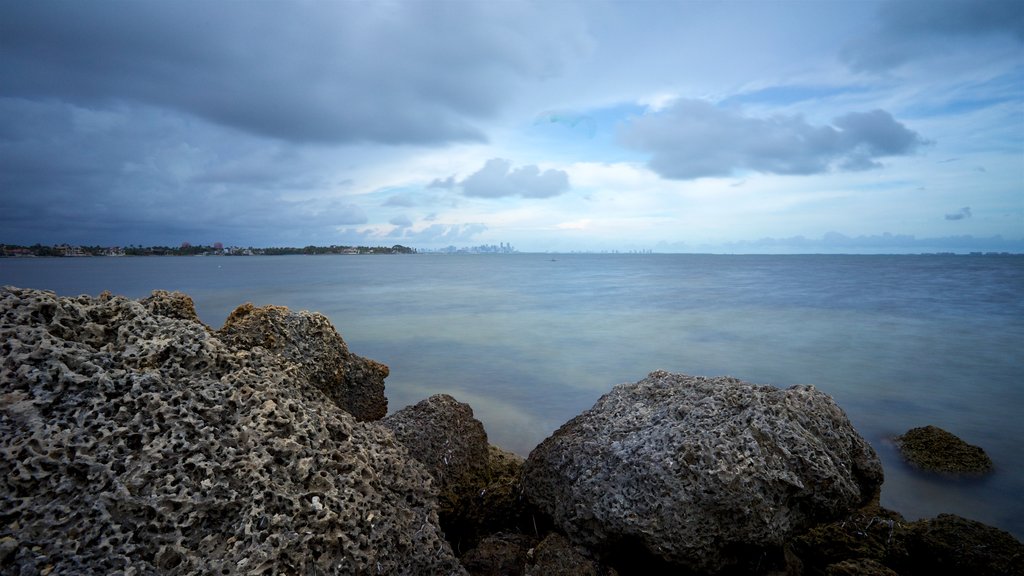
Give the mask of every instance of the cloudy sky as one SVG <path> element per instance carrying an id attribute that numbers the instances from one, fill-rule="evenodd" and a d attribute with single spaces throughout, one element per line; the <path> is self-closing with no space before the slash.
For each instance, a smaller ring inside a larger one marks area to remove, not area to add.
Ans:
<path id="1" fill-rule="evenodd" d="M 1024 5 L 1015 0 L 900 1 L 472 1 L 466 0 L 249 2 L 0 0 L 0 242 L 15 243 L 287 245 L 401 244 L 422 248 L 510 243 L 521 251 L 622 250 L 751 252 L 1024 250 Z"/>

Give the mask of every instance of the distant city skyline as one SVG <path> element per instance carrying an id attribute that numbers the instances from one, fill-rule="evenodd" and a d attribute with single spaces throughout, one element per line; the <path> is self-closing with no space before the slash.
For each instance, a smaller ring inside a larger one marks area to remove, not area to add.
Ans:
<path id="1" fill-rule="evenodd" d="M 1014 0 L 838 0 L 827 2 L 664 1 L 342 2 L 72 2 L 0 0 L 0 241 L 16 244 L 149 245 L 220 242 L 232 246 L 406 245 L 425 250 L 510 243 L 523 252 L 624 251 L 748 253 L 841 252 L 1024 251 L 1024 12 Z"/>

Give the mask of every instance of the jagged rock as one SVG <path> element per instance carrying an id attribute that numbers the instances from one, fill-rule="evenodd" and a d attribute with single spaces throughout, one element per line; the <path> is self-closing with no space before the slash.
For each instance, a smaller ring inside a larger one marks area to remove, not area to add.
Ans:
<path id="1" fill-rule="evenodd" d="M 486 520 L 485 511 L 482 507 L 484 498 L 493 499 L 486 492 L 490 479 L 490 450 L 483 424 L 474 418 L 472 408 L 448 395 L 440 393 L 390 415 L 380 422 L 393 431 L 397 440 L 408 448 L 411 455 L 422 463 L 432 475 L 440 489 L 439 515 L 446 534 L 456 550 L 466 550 L 473 547 L 478 539 L 480 524 Z"/>
<path id="2" fill-rule="evenodd" d="M 700 572 L 714 572 L 780 548 L 785 539 L 814 525 L 844 515 L 877 495 L 883 476 L 879 458 L 832 399 L 809 385 L 784 389 L 748 384 L 732 378 L 706 378 L 655 372 L 638 383 L 617 386 L 590 409 L 568 422 L 531 453 L 525 466 L 524 488 L 527 498 L 553 519 L 574 542 L 591 548 L 608 559 L 645 556 Z"/>
<path id="3" fill-rule="evenodd" d="M 195 309 L 193 300 L 186 294 L 179 292 L 172 292 L 161 290 L 154 290 L 150 297 L 146 298 L 141 301 L 152 314 L 201 323 Z M 112 299 L 110 292 L 106 292 L 100 295 L 100 299 Z"/>
<path id="4" fill-rule="evenodd" d="M 489 534 L 505 530 L 528 530 L 526 502 L 522 494 L 522 471 L 526 459 L 492 445 L 489 448 L 488 470 L 472 509 L 463 511 L 464 516 L 475 523 L 477 531 L 481 534 Z"/>
<path id="5" fill-rule="evenodd" d="M 926 426 L 909 430 L 904 434 L 895 438 L 896 443 L 903 457 L 915 467 L 928 471 L 949 474 L 961 474 L 978 475 L 991 472 L 993 468 L 992 461 L 982 448 L 967 443 L 953 434 L 935 426 Z"/>
<path id="6" fill-rule="evenodd" d="M 574 546 L 563 536 L 557 533 L 551 533 L 538 543 L 537 539 L 527 535 L 503 532 L 495 534 L 481 540 L 479 546 L 465 554 L 462 559 L 463 564 L 471 576 L 615 576 L 617 572 L 587 556 L 586 551 Z"/>
<path id="7" fill-rule="evenodd" d="M 463 565 L 471 576 L 523 576 L 526 572 L 530 552 L 537 543 L 536 539 L 523 533 L 495 533 L 481 540 L 477 547 L 464 554 L 461 559 Z"/>
<path id="8" fill-rule="evenodd" d="M 384 380 L 389 374 L 388 366 L 350 353 L 346 344 L 327 318 L 320 314 L 306 311 L 294 312 L 285 307 L 273 306 L 256 307 L 248 303 L 235 308 L 217 334 L 228 345 L 249 350 L 260 346 L 295 364 L 304 375 L 339 406 L 363 421 L 379 420 L 387 413 L 387 400 L 384 394 Z"/>
<path id="9" fill-rule="evenodd" d="M 393 431 L 397 439 L 409 449 L 411 455 L 423 464 L 435 479 L 443 492 L 464 484 L 474 484 L 486 473 L 489 457 L 487 435 L 481 422 L 474 418 L 472 408 L 447 394 L 438 394 L 404 408 L 385 418 L 381 423 Z"/>
<path id="10" fill-rule="evenodd" d="M 441 531 L 436 514 L 437 492 L 426 470 L 379 425 L 360 422 L 328 400 L 302 369 L 282 357 L 256 348 L 229 346 L 196 321 L 181 318 L 181 297 L 156 294 L 142 303 L 115 296 L 60 298 L 52 293 L 7 287 L 0 290 L 0 493 L 2 497 L 0 552 L 3 573 L 106 574 L 272 574 L 464 574 Z M 297 349 L 303 349 L 298 332 L 287 332 Z"/>
<path id="11" fill-rule="evenodd" d="M 476 546 L 480 539 L 488 535 L 502 532 L 535 530 L 536 527 L 528 513 L 521 486 L 523 458 L 491 445 L 488 449 L 488 465 L 481 475 L 472 477 L 456 488 L 442 493 L 440 512 L 442 525 L 449 540 L 457 550 L 464 550 Z"/>
<path id="12" fill-rule="evenodd" d="M 562 535 L 552 532 L 533 549 L 532 564 L 527 567 L 525 576 L 614 576 L 618 573 L 613 569 L 607 568 L 584 554 L 584 550 L 574 546 Z"/>
<path id="13" fill-rule="evenodd" d="M 863 560 L 871 560 L 884 565 L 896 565 L 905 562 L 907 555 L 905 540 L 908 523 L 901 514 L 873 503 L 838 520 L 817 526 L 790 540 L 792 552 L 799 557 L 804 567 L 804 573 L 809 575 L 822 574 L 831 566 Z"/>
<path id="14" fill-rule="evenodd" d="M 905 576 L 930 576 L 936 574 L 970 574 L 974 576 L 1024 576 L 1024 544 L 1005 531 L 982 523 L 950 514 L 941 514 L 933 519 L 921 520 L 910 524 L 904 537 L 907 555 L 895 562 L 894 566 L 899 573 Z"/>

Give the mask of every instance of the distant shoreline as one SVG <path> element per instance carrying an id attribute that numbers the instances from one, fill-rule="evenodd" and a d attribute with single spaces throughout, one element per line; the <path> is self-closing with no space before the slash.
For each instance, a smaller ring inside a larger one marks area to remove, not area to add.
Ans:
<path id="1" fill-rule="evenodd" d="M 266 256 L 303 255 L 313 256 L 332 255 L 392 255 L 396 254 L 449 255 L 530 254 L 572 256 L 577 255 L 636 255 L 745 256 L 912 256 L 1003 257 L 1024 256 L 1024 253 L 1001 251 L 941 252 L 863 253 L 852 252 L 836 253 L 817 252 L 799 253 L 755 253 L 679 252 L 627 251 L 612 250 L 594 251 L 552 251 L 522 252 L 512 249 L 493 249 L 489 246 L 419 250 L 403 246 L 383 247 L 350 247 L 260 248 L 244 248 L 232 247 L 219 249 L 202 247 L 187 249 L 160 247 L 116 247 L 106 248 L 95 246 L 84 247 L 63 245 L 49 246 L 22 246 L 0 244 L 0 258 L 77 258 L 112 257 Z"/>

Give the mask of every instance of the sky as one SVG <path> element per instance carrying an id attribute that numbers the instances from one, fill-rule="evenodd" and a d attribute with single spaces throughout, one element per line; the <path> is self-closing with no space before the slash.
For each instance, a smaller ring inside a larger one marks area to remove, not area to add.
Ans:
<path id="1" fill-rule="evenodd" d="M 508 243 L 521 251 L 792 252 L 1024 251 L 1024 2 L 996 0 L 578 1 L 461 0 L 369 1 L 0 1 L 0 243 L 23 244 L 276 246 L 401 244 L 421 249 Z"/>

